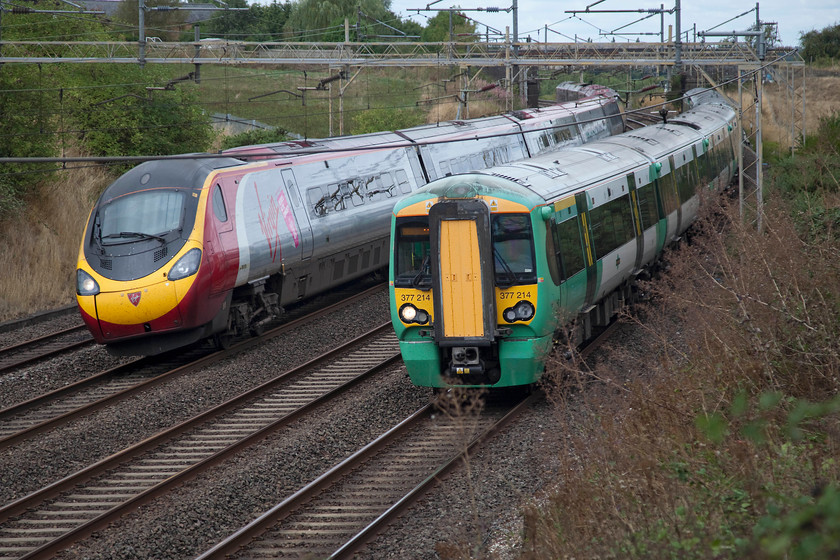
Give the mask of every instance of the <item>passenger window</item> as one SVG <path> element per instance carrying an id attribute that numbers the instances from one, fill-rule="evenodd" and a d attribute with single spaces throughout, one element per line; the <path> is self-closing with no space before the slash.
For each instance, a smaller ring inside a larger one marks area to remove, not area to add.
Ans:
<path id="1" fill-rule="evenodd" d="M 217 219 L 221 222 L 226 222 L 228 219 L 222 191 L 220 185 L 216 184 L 214 191 L 213 198 L 213 205 L 214 213 Z"/>
<path id="2" fill-rule="evenodd" d="M 583 269 L 585 263 L 579 225 L 579 218 L 576 216 L 561 223 L 555 223 L 553 228 L 554 242 L 557 252 L 556 257 L 561 273 L 561 280 L 565 280 L 575 275 Z"/>
<path id="3" fill-rule="evenodd" d="M 321 187 L 311 187 L 306 192 L 308 205 L 312 210 L 314 216 L 322 216 L 326 214 L 326 210 L 324 196 Z"/>
<path id="4" fill-rule="evenodd" d="M 676 210 L 679 204 L 677 198 L 675 188 L 674 173 L 669 173 L 661 177 L 658 181 L 666 216 L 670 214 Z"/>
<path id="5" fill-rule="evenodd" d="M 628 196 L 624 196 L 609 202 L 590 211 L 591 228 L 593 237 L 593 243 L 597 259 L 601 258 L 634 238 L 634 232 Z"/>
<path id="6" fill-rule="evenodd" d="M 406 172 L 401 169 L 396 170 L 396 180 L 399 186 L 402 193 L 407 193 L 411 192 L 411 188 Z M 390 195 L 393 196 L 393 194 Z"/>
<path id="7" fill-rule="evenodd" d="M 642 224 L 640 229 L 644 230 L 654 225 L 659 219 L 654 191 L 652 183 L 640 188 L 636 190 Z"/>

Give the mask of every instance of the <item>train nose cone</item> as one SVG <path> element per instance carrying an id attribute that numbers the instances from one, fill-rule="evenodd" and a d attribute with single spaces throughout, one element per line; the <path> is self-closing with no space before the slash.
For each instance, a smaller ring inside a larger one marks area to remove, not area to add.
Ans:
<path id="1" fill-rule="evenodd" d="M 166 330 L 179 327 L 181 323 L 177 294 L 174 282 L 166 281 L 140 287 L 134 287 L 125 291 L 103 292 L 95 296 L 97 315 L 104 338 L 111 340 L 133 335 Z"/>

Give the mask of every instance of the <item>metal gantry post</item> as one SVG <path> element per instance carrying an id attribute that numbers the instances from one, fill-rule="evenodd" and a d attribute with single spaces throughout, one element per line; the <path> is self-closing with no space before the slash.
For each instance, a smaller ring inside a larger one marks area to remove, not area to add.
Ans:
<path id="1" fill-rule="evenodd" d="M 754 75 L 756 94 L 756 167 L 756 210 L 757 230 L 759 234 L 762 233 L 763 227 L 763 157 L 762 134 L 762 114 L 763 76 L 764 70 L 759 66 Z"/>

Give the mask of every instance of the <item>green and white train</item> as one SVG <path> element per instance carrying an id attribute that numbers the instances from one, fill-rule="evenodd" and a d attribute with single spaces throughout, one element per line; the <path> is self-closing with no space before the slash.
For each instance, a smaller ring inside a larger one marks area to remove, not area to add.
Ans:
<path id="1" fill-rule="evenodd" d="M 658 260 L 664 248 L 681 236 L 698 215 L 698 190 L 729 185 L 737 169 L 735 145 L 739 138 L 735 111 L 719 93 L 693 89 L 688 95 L 691 108 L 669 121 L 568 149 L 475 172 L 441 177 L 399 201 L 394 208 L 391 233 L 390 292 L 392 319 L 411 381 L 420 387 L 508 387 L 535 383 L 541 376 L 556 333 L 576 320 L 583 337 L 590 335 L 592 327 L 606 325 L 631 295 L 635 278 Z"/>

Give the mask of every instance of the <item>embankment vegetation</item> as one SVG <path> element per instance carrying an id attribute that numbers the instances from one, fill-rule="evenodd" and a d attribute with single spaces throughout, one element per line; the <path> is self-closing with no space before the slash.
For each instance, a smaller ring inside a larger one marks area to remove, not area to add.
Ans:
<path id="1" fill-rule="evenodd" d="M 526 558 L 757 558 L 828 559 L 840 556 L 840 461 L 840 344 L 840 253 L 840 114 L 824 120 L 819 132 L 796 156 L 774 162 L 769 171 L 764 232 L 758 233 L 754 223 L 741 223 L 736 200 L 707 197 L 704 214 L 690 241 L 668 256 L 668 271 L 642 287 L 649 298 L 638 315 L 623 318 L 635 324 L 633 341 L 609 350 L 609 359 L 590 365 L 558 358 L 553 366 L 550 392 L 563 428 L 555 441 L 562 474 L 555 487 L 526 510 Z"/>

